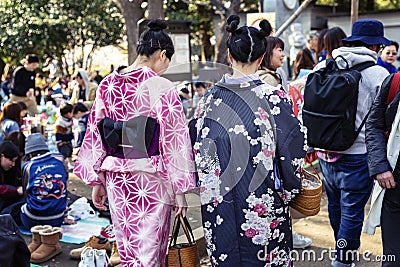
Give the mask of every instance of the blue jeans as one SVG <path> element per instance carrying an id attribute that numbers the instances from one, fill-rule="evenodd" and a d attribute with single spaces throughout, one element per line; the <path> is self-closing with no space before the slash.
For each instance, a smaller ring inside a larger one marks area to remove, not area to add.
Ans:
<path id="1" fill-rule="evenodd" d="M 346 264 L 351 264 L 353 260 L 351 251 L 356 251 L 360 246 L 360 238 L 364 216 L 364 209 L 372 191 L 373 181 L 369 174 L 367 157 L 367 153 L 354 155 L 344 155 L 335 162 L 329 162 L 319 159 L 322 173 L 325 179 L 325 183 L 328 200 L 328 208 L 330 223 L 335 235 L 336 245 L 336 261 Z"/>

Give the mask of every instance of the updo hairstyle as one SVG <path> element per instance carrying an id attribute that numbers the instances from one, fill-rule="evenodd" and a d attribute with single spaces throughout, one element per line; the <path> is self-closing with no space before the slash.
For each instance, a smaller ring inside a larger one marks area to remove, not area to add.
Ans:
<path id="1" fill-rule="evenodd" d="M 269 35 L 272 30 L 271 26 L 267 20 L 262 20 L 259 25 L 261 29 L 259 30 L 254 27 L 250 27 L 244 26 L 237 28 L 240 22 L 240 18 L 236 15 L 231 15 L 227 21 L 228 26 L 226 26 L 226 30 L 231 33 L 227 40 L 227 44 L 230 53 L 235 60 L 239 62 L 246 63 L 251 63 L 255 61 L 259 58 L 264 54 L 266 50 L 266 46 L 265 37 Z"/>
<path id="2" fill-rule="evenodd" d="M 145 30 L 140 36 L 138 43 L 137 49 L 137 53 L 140 55 L 149 57 L 159 50 L 166 50 L 166 56 L 170 61 L 175 51 L 173 43 L 171 39 L 168 34 L 163 30 L 167 28 L 167 24 L 165 20 L 156 19 L 150 21 L 147 25 L 149 29 Z"/>

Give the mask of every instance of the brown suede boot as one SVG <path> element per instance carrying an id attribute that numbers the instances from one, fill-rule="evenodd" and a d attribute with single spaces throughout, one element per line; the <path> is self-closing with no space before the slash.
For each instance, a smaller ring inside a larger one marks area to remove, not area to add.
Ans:
<path id="1" fill-rule="evenodd" d="M 117 242 L 113 242 L 112 246 L 112 250 L 111 255 L 109 259 L 109 266 L 115 266 L 121 263 L 121 262 L 117 246 Z"/>
<path id="2" fill-rule="evenodd" d="M 28 246 L 30 253 L 33 253 L 41 244 L 41 239 L 39 233 L 39 231 L 43 230 L 47 230 L 52 228 L 52 226 L 48 225 L 38 225 L 33 227 L 29 230 L 32 232 L 32 240 L 30 244 Z"/>
<path id="3" fill-rule="evenodd" d="M 101 249 L 105 249 L 108 253 L 110 250 L 110 244 L 107 238 L 102 237 L 101 235 L 99 236 L 95 236 L 93 235 L 84 245 L 83 247 L 74 249 L 70 251 L 70 257 L 76 259 L 80 259 L 81 255 L 81 254 L 86 247 L 91 247 L 94 249 L 100 250 Z"/>
<path id="4" fill-rule="evenodd" d="M 29 260 L 33 263 L 41 263 L 46 261 L 57 255 L 62 252 L 61 245 L 60 247 L 59 240 L 61 239 L 62 235 L 62 228 L 60 227 L 53 227 L 53 228 L 45 230 L 40 231 L 39 234 L 41 238 L 41 244 L 31 255 L 31 260 Z"/>

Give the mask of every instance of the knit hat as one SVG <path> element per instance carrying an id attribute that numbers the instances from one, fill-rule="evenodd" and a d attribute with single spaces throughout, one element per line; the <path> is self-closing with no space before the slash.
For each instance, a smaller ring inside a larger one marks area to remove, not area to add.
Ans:
<path id="1" fill-rule="evenodd" d="M 25 149 L 25 154 L 29 154 L 37 151 L 41 151 L 46 150 L 44 151 L 49 151 L 46 141 L 43 135 L 39 133 L 33 133 L 26 138 Z"/>
<path id="2" fill-rule="evenodd" d="M 381 21 L 369 19 L 359 20 L 354 22 L 352 29 L 352 35 L 346 38 L 342 39 L 343 42 L 348 43 L 359 41 L 364 43 L 368 45 L 379 45 L 381 44 L 386 45 L 390 45 L 390 41 L 384 37 L 384 27 Z"/>
<path id="3" fill-rule="evenodd" d="M 19 152 L 18 148 L 15 144 L 10 141 L 3 141 L 0 145 L 0 154 L 3 154 L 6 158 L 11 159 L 13 159 L 19 156 Z"/>

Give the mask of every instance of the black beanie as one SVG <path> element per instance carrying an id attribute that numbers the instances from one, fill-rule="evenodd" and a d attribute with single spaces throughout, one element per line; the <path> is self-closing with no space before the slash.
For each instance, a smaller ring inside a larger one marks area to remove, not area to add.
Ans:
<path id="1" fill-rule="evenodd" d="M 15 144 L 10 141 L 3 141 L 0 145 L 0 154 L 3 154 L 6 158 L 11 159 L 13 159 L 19 156 L 19 152 L 18 148 Z"/>

